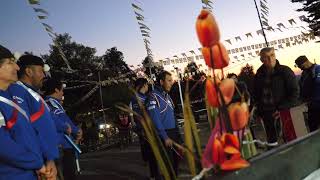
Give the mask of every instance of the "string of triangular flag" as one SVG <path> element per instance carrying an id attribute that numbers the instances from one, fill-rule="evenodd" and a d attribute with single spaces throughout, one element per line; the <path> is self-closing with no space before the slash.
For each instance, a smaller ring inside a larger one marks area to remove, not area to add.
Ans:
<path id="1" fill-rule="evenodd" d="M 277 30 L 281 32 L 292 29 L 304 31 L 308 31 L 308 27 L 302 25 L 300 24 L 299 26 L 298 22 L 305 22 L 303 21 L 306 17 L 303 15 L 300 16 L 295 18 L 287 19 L 288 23 L 292 26 L 286 25 L 283 23 L 278 23 L 277 22 L 276 27 L 269 26 L 267 29 L 269 31 L 273 31 Z M 233 45 L 232 41 L 239 42 L 237 41 L 242 41 L 249 38 L 254 38 L 255 34 L 255 33 L 249 32 L 244 34 L 244 37 L 238 35 L 233 38 L 227 39 L 223 41 L 227 42 L 229 45 Z M 167 60 L 177 59 L 180 59 L 181 62 L 183 58 L 179 58 L 178 55 L 174 55 L 173 58 L 165 58 L 166 60 L 159 60 L 160 65 Z M 263 35 L 261 28 L 260 30 L 256 30 L 256 35 Z M 195 55 L 196 50 L 190 50 L 189 53 L 192 53 L 190 54 Z M 312 32 L 307 32 L 309 33 L 304 33 L 305 35 L 308 34 L 312 34 Z M 181 53 L 182 56 L 185 56 L 186 53 Z M 199 48 L 198 49 L 201 53 L 201 48 Z M 293 26 L 293 25 L 297 25 L 298 26 Z"/>
<path id="2" fill-rule="evenodd" d="M 280 50 L 294 46 L 303 44 L 303 42 L 308 43 L 312 42 L 312 41 L 316 40 L 316 36 L 314 36 L 314 34 L 307 35 L 303 33 L 300 34 L 280 39 L 273 40 L 269 42 L 269 45 L 277 50 Z M 260 44 L 250 45 L 251 48 L 252 46 L 253 48 L 252 51 L 245 53 L 240 54 L 242 55 L 235 55 L 229 57 L 232 59 L 230 63 L 235 65 L 229 66 L 225 69 L 228 70 L 243 64 L 254 59 L 259 56 L 260 50 L 262 48 L 266 47 L 266 43 L 258 43 Z M 239 47 L 241 48 L 236 48 L 238 49 L 243 48 L 245 47 Z M 246 46 L 248 50 L 248 46 Z"/>
<path id="3" fill-rule="evenodd" d="M 84 101 L 86 100 L 94 94 L 99 88 L 100 87 L 99 84 L 97 85 L 92 89 L 84 96 L 78 101 L 77 102 L 72 105 L 75 106 L 76 106 L 80 104 Z"/>
<path id="4" fill-rule="evenodd" d="M 145 23 L 145 18 L 143 14 L 143 10 L 136 2 L 132 2 L 131 5 L 135 15 L 137 22 L 139 26 L 140 30 L 144 43 L 144 45 L 146 49 L 147 54 L 151 59 L 153 56 L 152 51 L 150 47 L 150 40 L 151 36 L 150 34 L 151 30 Z"/>
<path id="5" fill-rule="evenodd" d="M 269 14 L 269 9 L 267 5 L 268 5 L 267 0 L 260 0 L 260 16 L 263 29 L 267 29 L 269 26 L 268 18 Z"/>
<path id="6" fill-rule="evenodd" d="M 65 87 L 64 90 L 69 90 L 81 88 L 91 86 L 94 84 L 83 84 L 85 85 L 80 85 L 69 87 Z"/>
<path id="7" fill-rule="evenodd" d="M 213 9 L 212 4 L 214 3 L 210 0 L 201 0 L 202 4 L 202 8 L 204 9 L 208 9 L 208 10 L 212 11 L 212 7 Z"/>
<path id="8" fill-rule="evenodd" d="M 243 60 L 247 58 L 254 58 L 258 56 L 261 49 L 262 48 L 267 47 L 265 43 L 255 43 L 257 44 L 252 44 L 227 50 L 228 54 L 229 54 L 231 59 L 231 63 L 234 64 Z M 269 41 L 269 45 L 276 48 L 276 50 L 282 49 L 286 47 L 289 47 L 303 44 L 303 42 L 308 43 L 312 42 L 317 39 L 313 32 L 307 33 L 305 33 L 301 32 L 301 34 L 279 39 Z M 185 58 L 180 58 L 176 55 L 173 57 L 177 59 L 174 59 L 166 58 L 166 60 L 161 60 L 159 61 L 160 65 L 169 65 L 190 62 L 185 60 L 187 59 Z M 192 52 L 192 56 L 188 57 L 188 59 L 194 60 L 194 59 L 198 60 L 203 59 L 203 58 L 202 54 L 198 55 L 193 51 Z M 200 53 L 201 52 L 201 48 L 199 48 Z"/>
<path id="9" fill-rule="evenodd" d="M 62 50 L 61 46 L 62 45 L 55 41 L 56 35 L 54 32 L 53 28 L 49 24 L 44 22 L 48 17 L 49 15 L 49 13 L 45 10 L 40 7 L 40 0 L 28 0 L 29 4 L 33 9 L 37 16 L 37 17 L 41 23 L 44 28 L 44 29 L 48 34 L 51 38 L 55 46 L 58 50 L 59 54 L 67 66 L 68 69 L 71 70 L 72 70 L 66 57 Z"/>
<path id="10" fill-rule="evenodd" d="M 300 24 L 299 26 L 297 23 L 299 19 L 300 22 L 304 22 L 303 19 L 307 18 L 303 15 L 300 16 L 295 18 L 292 18 L 287 20 L 288 22 L 291 26 L 287 26 L 283 24 L 285 23 L 277 23 L 276 26 L 270 26 L 268 23 L 268 26 L 264 29 L 270 32 L 277 32 L 275 31 L 284 32 L 282 31 L 293 29 L 305 31 L 309 28 Z M 253 38 L 254 34 L 256 33 L 256 35 L 263 35 L 262 29 L 260 29 L 255 32 L 255 33 L 249 32 L 244 34 L 244 37 L 248 39 L 249 38 Z M 240 37 L 242 36 L 234 36 L 236 37 L 224 40 L 226 42 L 231 45 L 232 45 L 232 41 L 238 42 L 244 40 Z M 298 26 L 293 26 L 293 25 L 297 25 Z"/>
<path id="11" fill-rule="evenodd" d="M 131 71 L 124 74 L 122 74 L 115 78 L 110 78 L 110 77 L 105 80 L 98 82 L 100 81 L 88 81 L 78 80 L 74 80 L 62 81 L 65 83 L 86 83 L 91 85 L 93 84 L 97 85 L 101 84 L 101 86 L 105 86 L 114 84 L 123 83 L 127 83 L 131 81 L 132 80 L 136 80 L 135 76 L 132 75 L 135 75 L 137 70 L 134 71 Z M 139 68 L 139 70 L 143 69 L 144 68 Z"/>

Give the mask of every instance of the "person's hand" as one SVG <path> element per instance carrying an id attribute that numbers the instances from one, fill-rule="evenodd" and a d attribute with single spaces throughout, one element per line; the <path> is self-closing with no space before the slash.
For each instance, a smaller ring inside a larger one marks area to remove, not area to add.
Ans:
<path id="1" fill-rule="evenodd" d="M 47 161 L 46 166 L 46 176 L 47 180 L 56 180 L 57 175 L 57 171 L 54 161 Z"/>
<path id="2" fill-rule="evenodd" d="M 67 123 L 66 122 L 67 127 L 66 132 L 69 136 L 72 132 L 71 126 Z"/>
<path id="3" fill-rule="evenodd" d="M 45 177 L 47 173 L 46 171 L 46 167 L 43 165 L 40 169 L 36 170 L 36 173 L 38 177 L 38 179 L 42 179 L 42 177 Z"/>
<path id="4" fill-rule="evenodd" d="M 40 169 L 36 171 L 38 175 L 39 174 L 46 174 L 46 167 L 43 165 Z"/>
<path id="5" fill-rule="evenodd" d="M 173 141 L 169 138 L 168 137 L 165 141 L 165 146 L 169 148 L 171 148 L 173 144 Z"/>
<path id="6" fill-rule="evenodd" d="M 281 112 L 277 111 L 272 114 L 272 115 L 275 120 L 281 119 L 280 118 L 280 113 Z"/>

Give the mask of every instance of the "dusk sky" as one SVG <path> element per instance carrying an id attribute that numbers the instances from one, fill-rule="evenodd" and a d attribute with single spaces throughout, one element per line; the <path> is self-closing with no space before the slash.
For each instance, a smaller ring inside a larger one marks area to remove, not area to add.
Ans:
<path id="1" fill-rule="evenodd" d="M 79 0 L 75 1 L 67 0 L 42 0 L 39 7 L 49 11 L 49 17 L 44 22 L 52 26 L 55 32 L 60 33 L 69 33 L 74 41 L 97 49 L 97 55 L 101 55 L 109 48 L 115 46 L 124 53 L 124 60 L 129 64 L 139 64 L 146 55 L 142 37 L 131 4 L 133 2 L 139 5 L 145 11 L 141 13 L 145 16 L 145 23 L 151 30 L 151 48 L 156 60 L 174 56 L 192 50 L 198 49 L 200 45 L 196 36 L 195 27 L 195 20 L 202 7 L 201 0 L 157 0 L 159 1 L 135 0 Z M 23 52 L 26 51 L 31 51 L 38 55 L 48 53 L 49 46 L 51 39 L 43 28 L 35 13 L 29 5 L 27 0 L 2 0 L 0 8 L 1 15 L 0 16 L 1 27 L 0 34 L 0 43 L 13 51 Z M 222 34 L 221 40 L 230 39 L 236 36 L 244 36 L 245 33 L 252 32 L 255 41 L 263 42 L 263 38 L 254 34 L 260 27 L 253 0 L 215 0 L 213 6 L 213 12 L 216 17 Z M 270 25 L 275 25 L 280 22 L 287 22 L 288 19 L 297 17 L 302 14 L 295 11 L 300 5 L 291 3 L 290 0 L 267 0 L 270 9 L 269 22 Z M 303 49 L 319 49 L 319 44 L 312 43 L 311 47 L 299 47 Z M 277 36 L 284 36 L 289 33 L 282 34 L 280 32 Z"/>

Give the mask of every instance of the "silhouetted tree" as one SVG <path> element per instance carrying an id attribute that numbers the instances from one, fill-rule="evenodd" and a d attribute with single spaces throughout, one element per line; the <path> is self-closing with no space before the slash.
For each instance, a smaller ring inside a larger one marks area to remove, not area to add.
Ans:
<path id="1" fill-rule="evenodd" d="M 302 3 L 303 5 L 304 6 L 296 11 L 303 11 L 308 13 L 307 17 L 305 20 L 308 24 L 309 22 L 309 27 L 314 31 L 315 35 L 320 36 L 320 0 L 290 0 L 294 3 Z"/>

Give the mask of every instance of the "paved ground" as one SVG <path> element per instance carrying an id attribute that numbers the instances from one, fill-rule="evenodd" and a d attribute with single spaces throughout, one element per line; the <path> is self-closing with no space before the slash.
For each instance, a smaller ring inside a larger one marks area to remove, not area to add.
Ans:
<path id="1" fill-rule="evenodd" d="M 140 152 L 140 148 L 137 142 L 122 151 L 117 147 L 108 148 L 108 149 L 97 152 L 88 153 L 81 155 L 80 164 L 82 171 L 82 173 L 78 176 L 78 180 L 107 180 L 105 179 L 116 180 L 134 179 L 141 180 L 149 178 L 149 170 L 147 164 L 143 162 Z M 208 124 L 199 124 L 201 141 L 203 148 L 207 142 L 210 133 Z M 188 173 L 186 162 L 182 162 L 179 172 L 179 179 L 191 179 Z"/>
<path id="2" fill-rule="evenodd" d="M 125 179 L 146 179 L 148 176 L 148 170 L 146 165 L 142 161 L 139 149 L 137 145 L 128 148 L 124 150 L 121 150 L 117 148 L 113 148 L 110 150 L 99 152 L 90 153 L 82 155 L 80 163 L 82 169 L 82 173 L 78 179 L 81 180 L 91 180 L 120 179 L 118 180 Z"/>
<path id="3" fill-rule="evenodd" d="M 136 142 L 125 149 L 121 150 L 117 147 L 113 147 L 103 151 L 95 152 L 88 153 L 81 155 L 80 164 L 82 171 L 81 175 L 78 176 L 78 180 L 101 180 L 110 179 L 114 180 L 135 179 L 147 179 L 149 176 L 149 170 L 147 164 L 143 162 L 141 157 L 139 144 Z M 208 139 L 210 133 L 208 124 L 206 123 L 199 125 L 201 141 L 204 147 Z M 184 159 L 180 166 L 179 175 L 180 179 L 190 179 L 188 172 Z"/>

